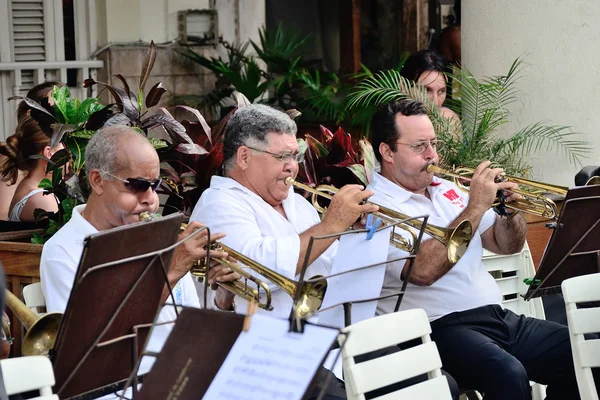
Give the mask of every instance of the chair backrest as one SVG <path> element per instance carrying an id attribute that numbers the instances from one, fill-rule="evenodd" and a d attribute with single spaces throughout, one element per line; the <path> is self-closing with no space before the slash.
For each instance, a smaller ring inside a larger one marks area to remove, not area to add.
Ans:
<path id="1" fill-rule="evenodd" d="M 25 303 L 27 307 L 32 308 L 45 307 L 46 304 L 42 289 L 40 281 L 36 283 L 32 283 L 24 287 L 22 292 Z"/>
<path id="2" fill-rule="evenodd" d="M 561 285 L 566 307 L 568 325 L 573 355 L 576 376 L 581 397 L 584 400 L 599 400 L 591 369 L 600 367 L 600 339 L 586 340 L 584 334 L 600 332 L 600 307 L 584 308 L 577 308 L 577 304 L 600 301 L 600 273 L 575 277 L 565 280 Z"/>
<path id="3" fill-rule="evenodd" d="M 525 294 L 529 288 L 524 282 L 524 278 L 533 278 L 536 273 L 531 253 L 528 245 L 526 241 L 523 250 L 519 253 L 511 255 L 500 255 L 484 250 L 483 261 L 484 265 L 488 271 L 494 278 L 500 289 L 502 296 L 502 303 L 504 307 L 518 314 L 541 319 L 545 319 L 545 315 L 541 297 L 536 298 L 526 301 L 522 298 L 521 294 Z"/>
<path id="4" fill-rule="evenodd" d="M 393 399 L 401 400 L 408 399 L 452 399 L 446 377 L 442 375 L 440 369 L 442 364 L 436 345 L 430 338 L 431 328 L 425 311 L 420 308 L 383 315 L 359 322 L 343 329 L 349 334 L 342 345 L 342 353 L 344 376 L 346 384 L 347 396 L 349 400 L 365 400 L 365 393 L 379 389 L 425 374 L 429 376 L 429 380 L 384 395 L 386 400 Z M 403 343 L 420 337 L 423 343 L 407 349 L 359 363 L 355 362 L 354 357 Z"/>
<path id="5" fill-rule="evenodd" d="M 35 390 L 39 390 L 40 396 L 44 399 L 52 399 L 52 387 L 55 383 L 54 375 L 52 365 L 48 357 L 40 356 L 29 356 L 27 357 L 19 357 L 0 360 L 0 365 L 7 394 L 12 395 Z"/>

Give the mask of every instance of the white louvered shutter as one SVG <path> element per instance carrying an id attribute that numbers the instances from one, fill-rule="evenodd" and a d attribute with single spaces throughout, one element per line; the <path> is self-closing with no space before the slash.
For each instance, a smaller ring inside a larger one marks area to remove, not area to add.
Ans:
<path id="1" fill-rule="evenodd" d="M 13 42 L 14 54 L 14 61 L 18 62 L 33 61 L 46 61 L 46 49 L 44 25 L 44 9 L 43 0 L 11 0 Z M 21 75 L 22 83 L 21 87 L 23 91 L 29 90 L 34 84 L 34 80 L 33 71 L 27 71 L 23 70 Z"/>

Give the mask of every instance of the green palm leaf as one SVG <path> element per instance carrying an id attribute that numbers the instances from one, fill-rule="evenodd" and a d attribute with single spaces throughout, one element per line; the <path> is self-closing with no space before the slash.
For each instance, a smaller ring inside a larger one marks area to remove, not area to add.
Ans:
<path id="1" fill-rule="evenodd" d="M 460 116 L 460 124 L 442 117 L 429 99 L 424 88 L 405 79 L 395 70 L 382 71 L 375 74 L 365 74 L 367 77 L 357 84 L 353 92 L 349 95 L 348 107 L 355 108 L 375 107 L 402 99 L 411 99 L 423 102 L 428 110 L 438 137 L 446 143 L 440 153 L 446 164 L 474 167 L 482 161 L 488 159 L 504 167 L 507 172 L 515 174 L 527 174 L 531 168 L 527 159 L 527 155 L 540 150 L 560 152 L 572 163 L 580 165 L 583 159 L 590 154 L 590 143 L 580 140 L 582 134 L 572 131 L 568 126 L 548 125 L 540 122 L 519 130 L 507 139 L 500 129 L 510 121 L 509 106 L 517 101 L 519 92 L 517 85 L 524 64 L 521 59 L 515 59 L 506 75 L 489 77 L 479 80 L 465 67 L 450 75 L 460 86 L 461 99 L 449 99 L 446 105 Z"/>

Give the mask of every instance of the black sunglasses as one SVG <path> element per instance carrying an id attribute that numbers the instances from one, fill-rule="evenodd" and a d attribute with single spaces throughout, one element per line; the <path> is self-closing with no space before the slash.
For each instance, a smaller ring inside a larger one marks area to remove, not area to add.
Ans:
<path id="1" fill-rule="evenodd" d="M 161 178 L 152 181 L 140 178 L 131 178 L 123 179 L 112 174 L 108 173 L 106 174 L 124 183 L 124 185 L 127 189 L 133 193 L 137 194 L 145 192 L 150 188 L 155 192 L 158 188 L 162 182 Z"/>

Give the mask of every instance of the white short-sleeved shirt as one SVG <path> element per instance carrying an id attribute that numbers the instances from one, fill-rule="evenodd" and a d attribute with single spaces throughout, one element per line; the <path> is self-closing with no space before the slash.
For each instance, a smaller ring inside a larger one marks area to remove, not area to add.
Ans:
<path id="1" fill-rule="evenodd" d="M 60 312 L 64 314 L 83 250 L 84 239 L 88 236 L 99 232 L 81 215 L 86 205 L 81 205 L 74 208 L 70 221 L 66 224 L 44 245 L 41 257 L 40 270 L 40 278 L 48 312 Z M 188 273 L 181 279 L 173 289 L 175 300 L 171 299 L 166 302 L 192 307 L 199 307 L 199 301 L 191 275 Z M 148 343 L 147 351 L 160 352 L 174 324 L 166 324 L 155 327 Z M 173 306 L 164 306 L 159 315 L 158 322 L 168 322 L 176 319 L 176 314 Z M 151 357 L 145 357 L 140 367 L 140 375 L 149 371 L 155 359 Z"/>
<path id="2" fill-rule="evenodd" d="M 482 263 L 483 252 L 481 235 L 495 223 L 495 213 L 490 209 L 484 215 L 475 234 L 472 239 L 465 254 L 447 273 L 430 286 L 419 286 L 408 283 L 400 309 L 423 308 L 431 321 L 453 312 L 462 311 L 492 304 L 501 304 L 501 293 L 496 283 Z M 468 195 L 451 182 L 436 177 L 428 189 L 431 198 L 410 192 L 395 184 L 374 171 L 371 183 L 368 188 L 376 193 L 369 200 L 410 216 L 429 215 L 428 223 L 445 228 L 460 215 L 468 203 Z M 402 286 L 401 274 L 405 261 L 401 260 L 388 265 L 381 295 L 392 294 Z M 383 314 L 393 312 L 396 302 L 396 297 L 379 300 L 377 314 Z M 409 255 L 409 254 L 390 245 L 388 259 Z M 431 239 L 426 233 L 422 240 Z"/>
<path id="3" fill-rule="evenodd" d="M 250 258 L 290 279 L 298 279 L 295 272 L 300 253 L 300 234 L 320 222 L 318 214 L 312 205 L 290 188 L 289 196 L 282 203 L 287 219 L 259 196 L 231 178 L 217 176 L 213 176 L 209 187 L 202 195 L 195 207 L 191 217 L 191 221 L 198 221 L 208 226 L 213 233 L 224 232 L 227 236 L 220 240 L 226 245 Z M 265 279 L 272 291 L 272 304 L 274 308 L 268 315 L 288 319 L 293 301 L 292 297 L 283 290 Z M 308 267 L 305 277 L 307 279 L 316 275 L 329 275 L 337 247 L 337 240 L 316 260 Z M 236 297 L 237 312 L 246 313 L 247 302 Z"/>

